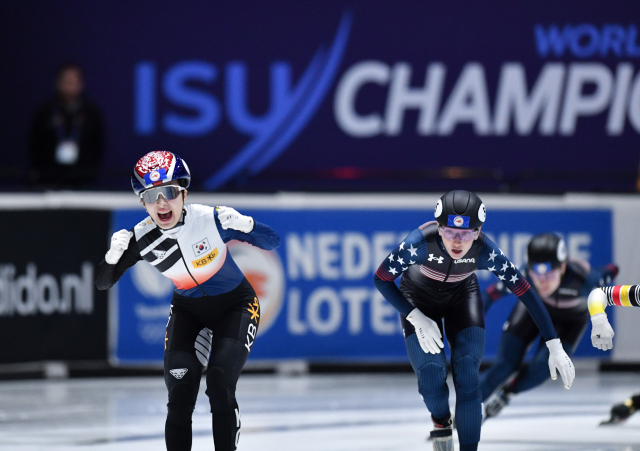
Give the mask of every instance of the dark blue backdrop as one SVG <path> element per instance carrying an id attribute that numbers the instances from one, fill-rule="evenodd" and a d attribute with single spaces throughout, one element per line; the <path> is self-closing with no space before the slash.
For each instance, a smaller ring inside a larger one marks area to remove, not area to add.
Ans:
<path id="1" fill-rule="evenodd" d="M 108 149 L 101 186 L 128 189 L 127 175 L 140 155 L 155 149 L 169 149 L 186 158 L 194 169 L 194 186 L 204 189 L 241 190 L 314 189 L 443 190 L 453 187 L 481 190 L 634 190 L 638 166 L 637 140 L 640 129 L 640 79 L 638 75 L 640 3 L 612 3 L 590 0 L 578 3 L 549 1 L 472 3 L 466 2 L 372 2 L 361 0 L 325 2 L 278 1 L 247 4 L 235 2 L 169 2 L 135 1 L 88 2 L 73 0 L 64 2 L 4 2 L 0 7 L 1 77 L 2 173 L 15 182 L 26 167 L 25 144 L 28 124 L 35 107 L 52 92 L 53 74 L 60 62 L 74 60 L 85 66 L 88 93 L 105 111 L 108 133 Z"/>

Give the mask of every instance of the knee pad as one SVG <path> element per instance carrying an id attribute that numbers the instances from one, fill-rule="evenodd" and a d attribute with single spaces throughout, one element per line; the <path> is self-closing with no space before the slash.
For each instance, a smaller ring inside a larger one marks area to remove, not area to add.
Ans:
<path id="1" fill-rule="evenodd" d="M 212 413 L 216 414 L 233 415 L 237 406 L 235 395 L 236 385 L 240 375 L 243 366 L 246 361 L 248 353 L 243 344 L 231 339 L 223 339 L 216 347 L 212 353 L 206 377 L 207 383 L 207 389 L 206 393 L 209 398 Z"/>
<path id="2" fill-rule="evenodd" d="M 234 414 L 238 406 L 235 397 L 235 384 L 237 381 L 230 381 L 228 376 L 225 372 L 223 368 L 217 367 L 209 367 L 207 371 L 207 386 L 206 393 L 209 399 L 211 409 L 211 413 L 215 414 L 226 415 Z"/>
<path id="3" fill-rule="evenodd" d="M 456 391 L 462 393 L 469 393 L 475 391 L 479 385 L 479 367 L 484 352 L 485 338 L 486 334 L 485 330 L 479 327 L 469 327 L 459 332 L 454 339 L 454 346 L 452 352 L 452 364 Z"/>
<path id="4" fill-rule="evenodd" d="M 457 392 L 468 393 L 475 391 L 479 385 L 479 370 L 480 362 L 475 357 L 468 355 L 457 358 L 453 363 L 453 367 L 455 386 Z"/>
<path id="5" fill-rule="evenodd" d="M 444 386 L 446 386 L 447 368 L 443 362 L 435 361 L 428 361 L 421 366 L 417 371 L 419 390 L 423 396 L 435 396 L 439 394 Z"/>
<path id="6" fill-rule="evenodd" d="M 177 351 L 167 353 L 165 357 L 165 381 L 168 391 L 168 414 L 167 421 L 171 424 L 177 426 L 185 426 L 191 424 L 191 415 L 194 410 L 202 374 L 202 366 L 195 356 L 184 352 Z"/>

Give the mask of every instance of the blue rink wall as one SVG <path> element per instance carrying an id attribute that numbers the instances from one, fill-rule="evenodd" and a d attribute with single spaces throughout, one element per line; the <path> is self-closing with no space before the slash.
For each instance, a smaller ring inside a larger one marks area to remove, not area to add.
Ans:
<path id="1" fill-rule="evenodd" d="M 233 241 L 229 250 L 258 293 L 261 303 L 260 331 L 250 354 L 250 360 L 302 359 L 319 362 L 402 362 L 407 360 L 398 314 L 381 296 L 373 285 L 373 275 L 379 264 L 407 233 L 433 218 L 432 210 L 402 209 L 395 210 L 333 209 L 238 209 L 271 226 L 281 236 L 281 248 L 270 253 Z M 140 262 L 128 271 L 112 290 L 112 314 L 110 359 L 117 364 L 158 364 L 162 363 L 164 335 L 173 285 L 146 263 Z M 612 262 L 612 212 L 608 209 L 537 210 L 491 210 L 484 230 L 519 267 L 523 265 L 528 241 L 534 234 L 551 231 L 562 234 L 566 239 L 570 255 L 586 259 L 595 267 Z M 495 355 L 502 325 L 517 300 L 512 295 L 493 305 L 486 318 L 487 338 L 485 357 L 491 360 Z M 129 229 L 146 216 L 142 211 L 114 210 L 112 214 L 112 230 Z M 586 333 L 576 352 L 577 356 L 609 359 L 609 354 L 593 348 Z M 478 277 L 482 290 L 497 279 L 486 271 L 478 271 Z"/>

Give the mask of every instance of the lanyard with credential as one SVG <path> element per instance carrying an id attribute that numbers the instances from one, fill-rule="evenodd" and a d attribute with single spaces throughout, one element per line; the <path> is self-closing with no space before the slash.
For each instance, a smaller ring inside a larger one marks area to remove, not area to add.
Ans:
<path id="1" fill-rule="evenodd" d="M 65 120 L 64 121 L 65 116 L 63 112 L 59 108 L 55 108 L 55 113 L 59 120 L 55 121 L 56 123 L 55 129 L 58 142 L 71 141 L 77 142 L 80 134 L 80 124 L 82 121 L 82 114 L 77 112 L 71 116 L 71 129 L 69 134 L 66 133 Z"/>

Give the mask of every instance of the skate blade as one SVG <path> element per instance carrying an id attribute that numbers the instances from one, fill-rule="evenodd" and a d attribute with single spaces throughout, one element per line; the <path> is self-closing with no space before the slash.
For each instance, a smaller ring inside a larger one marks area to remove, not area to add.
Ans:
<path id="1" fill-rule="evenodd" d="M 605 420 L 599 423 L 599 426 L 606 426 L 617 425 L 625 422 L 626 420 L 627 419 L 622 419 L 610 418 L 609 420 Z"/>
<path id="2" fill-rule="evenodd" d="M 453 439 L 451 437 L 447 439 L 439 438 L 434 438 L 433 441 L 433 450 L 436 451 L 454 451 Z"/>

